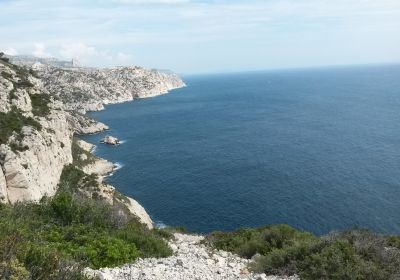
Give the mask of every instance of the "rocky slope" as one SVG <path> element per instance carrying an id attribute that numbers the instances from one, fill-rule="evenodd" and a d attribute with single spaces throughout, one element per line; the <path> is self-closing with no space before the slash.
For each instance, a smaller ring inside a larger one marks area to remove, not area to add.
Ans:
<path id="1" fill-rule="evenodd" d="M 288 277 L 268 276 L 264 274 L 256 274 L 249 272 L 247 266 L 250 261 L 224 251 L 212 251 L 202 244 L 203 236 L 182 234 L 176 233 L 174 240 L 170 241 L 169 245 L 174 251 L 174 255 L 170 257 L 161 259 L 140 259 L 136 263 L 123 266 L 124 267 L 110 269 L 108 268 L 97 270 L 86 269 L 86 274 L 101 280 L 193 280 L 232 280 L 236 279 L 251 280 L 299 280 L 297 276 Z"/>

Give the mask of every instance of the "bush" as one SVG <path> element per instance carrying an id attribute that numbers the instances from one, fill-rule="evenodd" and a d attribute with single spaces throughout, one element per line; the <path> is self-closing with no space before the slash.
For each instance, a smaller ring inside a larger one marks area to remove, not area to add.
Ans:
<path id="1" fill-rule="evenodd" d="M 400 249 L 400 236 L 390 236 L 387 240 L 387 245 L 391 247 L 394 247 Z"/>
<path id="2" fill-rule="evenodd" d="M 32 112 L 34 115 L 43 117 L 48 115 L 50 113 L 50 109 L 49 104 L 51 100 L 50 95 L 46 94 L 30 94 L 31 103 L 32 107 Z"/>
<path id="3" fill-rule="evenodd" d="M 386 237 L 363 230 L 354 230 L 331 234 L 319 238 L 309 233 L 298 231 L 288 226 L 281 225 L 277 226 L 271 226 L 254 229 L 243 229 L 229 233 L 217 232 L 206 236 L 206 242 L 214 248 L 233 252 L 247 258 L 255 258 L 249 267 L 254 271 L 277 275 L 290 275 L 299 274 L 301 279 L 369 279 L 373 280 L 388 279 L 400 279 L 400 254 L 397 237 Z M 387 245 L 393 246 L 388 250 Z"/>
<path id="4" fill-rule="evenodd" d="M 157 232 L 149 230 L 144 226 L 133 216 L 123 212 L 104 202 L 93 200 L 72 192 L 61 192 L 53 198 L 44 198 L 39 204 L 29 203 L 18 203 L 12 206 L 0 205 L 0 275 L 10 275 L 23 279 L 29 272 L 29 279 L 84 279 L 80 274 L 83 267 L 89 266 L 94 268 L 119 266 L 126 263 L 133 262 L 139 257 L 166 257 L 173 253 Z M 117 223 L 118 215 L 125 215 L 124 223 Z"/>
<path id="5" fill-rule="evenodd" d="M 61 174 L 59 182 L 59 191 L 61 192 L 65 191 L 74 192 L 78 190 L 80 186 L 81 182 L 85 176 L 87 176 L 84 172 L 72 164 L 69 164 L 63 168 L 62 174 Z"/>
<path id="6" fill-rule="evenodd" d="M 297 241 L 315 239 L 315 237 L 308 233 L 296 231 L 296 230 L 286 225 L 278 225 L 276 226 L 270 226 L 253 229 L 240 229 L 231 233 L 216 232 L 207 236 L 206 242 L 218 249 L 233 252 L 245 258 L 250 258 L 256 254 L 264 255 L 270 252 L 274 249 L 278 249 L 289 246 Z"/>

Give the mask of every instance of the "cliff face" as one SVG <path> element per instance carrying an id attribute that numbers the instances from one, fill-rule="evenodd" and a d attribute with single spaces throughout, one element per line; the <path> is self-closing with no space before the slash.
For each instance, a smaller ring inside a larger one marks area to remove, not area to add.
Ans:
<path id="1" fill-rule="evenodd" d="M 75 110 L 82 113 L 89 111 L 96 111 L 104 109 L 104 104 L 112 104 L 130 101 L 136 98 L 143 98 L 155 96 L 166 93 L 170 90 L 185 86 L 183 82 L 177 75 L 162 73 L 155 70 L 149 70 L 138 67 L 120 67 L 109 69 L 75 68 L 57 68 L 49 65 L 35 64 L 34 68 L 42 79 L 46 88 L 57 96 L 61 100 L 67 110 Z"/>
<path id="2" fill-rule="evenodd" d="M 45 195 L 51 196 L 55 193 L 60 175 L 65 164 L 72 162 L 71 148 L 72 130 L 62 109 L 57 103 L 53 102 L 50 96 L 39 80 L 23 70 L 0 60 L 0 135 L 0 201 L 14 203 L 18 201 L 29 200 L 37 201 Z"/>

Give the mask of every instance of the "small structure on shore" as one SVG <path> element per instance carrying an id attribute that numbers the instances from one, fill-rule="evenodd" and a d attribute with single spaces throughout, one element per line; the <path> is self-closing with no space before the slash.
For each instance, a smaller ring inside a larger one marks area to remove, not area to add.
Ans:
<path id="1" fill-rule="evenodd" d="M 104 144 L 115 145 L 119 145 L 120 143 L 119 139 L 115 137 L 111 136 L 105 136 L 100 142 Z"/>

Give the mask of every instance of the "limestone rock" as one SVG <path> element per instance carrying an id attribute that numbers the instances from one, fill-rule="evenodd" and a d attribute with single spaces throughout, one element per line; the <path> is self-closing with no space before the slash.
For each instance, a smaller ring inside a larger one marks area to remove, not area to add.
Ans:
<path id="1" fill-rule="evenodd" d="M 153 222 L 148 214 L 142 205 L 141 205 L 135 200 L 133 198 L 127 197 L 127 202 L 126 200 L 125 204 L 131 213 L 138 217 L 141 222 L 147 225 L 148 228 L 151 229 L 154 227 L 153 224 Z"/>
<path id="2" fill-rule="evenodd" d="M 87 165 L 82 167 L 82 170 L 86 173 L 90 175 L 91 174 L 96 174 L 100 176 L 106 176 L 112 173 L 116 167 L 115 164 L 112 163 L 104 159 L 96 157 L 93 162 Z"/>
<path id="3" fill-rule="evenodd" d="M 101 69 L 77 67 L 70 69 L 61 68 L 50 65 L 45 65 L 39 68 L 38 74 L 44 82 L 45 87 L 63 101 L 65 110 L 74 110 L 83 113 L 90 111 L 96 111 L 103 110 L 105 105 L 125 102 L 138 98 L 146 98 L 164 94 L 173 89 L 185 86 L 184 82 L 176 74 L 165 73 L 155 70 L 149 70 L 139 67 L 123 67 L 107 68 Z"/>
<path id="4" fill-rule="evenodd" d="M 78 141 L 77 139 L 77 143 L 79 147 L 88 152 L 92 152 L 93 150 L 96 146 L 92 144 L 85 141 L 79 139 Z"/>
<path id="5" fill-rule="evenodd" d="M 116 145 L 120 144 L 119 138 L 118 140 L 116 137 L 110 136 L 105 136 L 101 141 L 101 143 L 112 145 Z"/>

